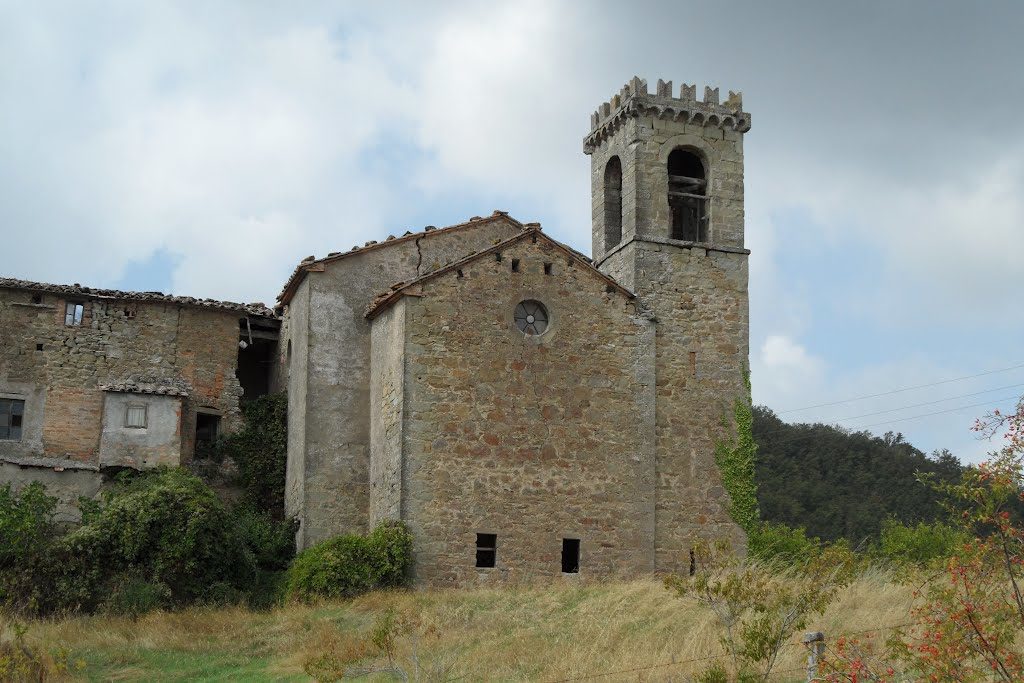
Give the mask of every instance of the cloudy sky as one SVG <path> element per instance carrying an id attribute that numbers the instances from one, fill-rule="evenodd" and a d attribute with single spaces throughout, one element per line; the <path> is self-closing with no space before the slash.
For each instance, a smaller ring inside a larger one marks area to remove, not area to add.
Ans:
<path id="1" fill-rule="evenodd" d="M 1024 46 L 1024 6 L 1015 3 L 663 2 L 270 3 L 266 2 L 0 2 L 0 275 L 241 300 L 273 300 L 296 261 L 429 224 L 446 225 L 501 207 L 589 254 L 589 159 L 580 151 L 590 112 L 633 75 L 741 90 L 755 125 L 746 138 L 747 241 L 751 250 L 751 359 L 754 396 L 790 420 L 826 420 L 877 432 L 900 431 L 923 450 L 946 448 L 972 461 L 992 447 L 971 437 L 972 419 L 1024 392 L 1024 329 L 1020 290 L 1024 266 Z"/>

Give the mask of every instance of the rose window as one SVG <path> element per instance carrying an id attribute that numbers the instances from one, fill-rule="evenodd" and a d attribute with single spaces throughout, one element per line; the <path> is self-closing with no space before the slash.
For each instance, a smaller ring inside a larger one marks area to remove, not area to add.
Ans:
<path id="1" fill-rule="evenodd" d="M 515 323 L 518 329 L 525 334 L 530 336 L 543 334 L 547 328 L 549 319 L 547 310 L 540 302 L 533 300 L 525 300 L 517 305 L 514 314 Z"/>

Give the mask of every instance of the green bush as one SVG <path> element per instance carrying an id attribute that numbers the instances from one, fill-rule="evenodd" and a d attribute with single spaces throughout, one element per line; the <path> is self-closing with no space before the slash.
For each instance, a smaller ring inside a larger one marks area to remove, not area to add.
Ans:
<path id="1" fill-rule="evenodd" d="M 8 487 L 0 488 L 0 605 L 21 613 L 44 614 L 104 610 L 134 615 L 158 607 L 174 607 L 192 603 L 219 604 L 246 601 L 255 606 L 268 606 L 281 600 L 284 571 L 294 556 L 295 522 L 277 520 L 250 507 L 229 511 L 207 484 L 185 471 L 165 469 L 146 473 L 125 473 L 106 494 L 101 504 L 88 503 L 81 527 L 60 536 L 52 520 L 56 502 L 40 484 L 33 484 L 14 495 Z"/>
<path id="2" fill-rule="evenodd" d="M 46 495 L 44 486 L 38 482 L 32 482 L 15 494 L 9 484 L 0 487 L 0 571 L 23 564 L 49 544 L 56 532 L 53 516 L 57 503 L 57 499 Z"/>
<path id="3" fill-rule="evenodd" d="M 254 579 L 256 566 L 253 557 L 246 547 L 235 520 L 213 491 L 198 478 L 182 470 L 163 469 L 137 476 L 122 483 L 108 495 L 101 509 L 91 522 L 68 535 L 68 541 L 81 543 L 85 554 L 112 572 L 132 571 L 149 581 L 167 586 L 171 604 L 181 604 L 209 599 L 217 584 L 224 583 L 241 590 Z"/>
<path id="4" fill-rule="evenodd" d="M 309 548 L 298 555 L 289 570 L 286 593 L 289 599 L 307 601 L 317 598 L 349 598 L 374 589 L 396 587 L 404 584 L 411 561 L 412 539 L 408 529 L 401 522 L 383 522 L 368 535 L 343 535 L 329 539 Z"/>
<path id="5" fill-rule="evenodd" d="M 940 522 L 928 523 L 921 522 L 914 526 L 905 525 L 890 517 L 883 522 L 880 540 L 875 552 L 878 558 L 899 565 L 927 565 L 933 561 L 950 557 L 968 538 L 962 531 Z"/>
<path id="6" fill-rule="evenodd" d="M 276 518 L 283 518 L 287 452 L 287 395 L 282 393 L 263 396 L 242 405 L 242 410 L 245 421 L 243 428 L 219 441 L 213 454 L 215 458 L 230 457 L 238 467 L 237 483 L 243 488 L 246 501 L 250 506 L 269 511 Z"/>
<path id="7" fill-rule="evenodd" d="M 748 534 L 748 551 L 751 557 L 767 562 L 790 564 L 798 564 L 814 556 L 822 547 L 819 539 L 808 536 L 803 528 L 792 528 L 780 523 L 762 522 Z"/>
<path id="8" fill-rule="evenodd" d="M 292 519 L 281 521 L 274 519 L 268 514 L 257 510 L 247 505 L 243 505 L 232 512 L 244 543 L 251 553 L 258 568 L 267 571 L 281 571 L 286 570 L 295 556 L 295 537 L 299 521 Z"/>

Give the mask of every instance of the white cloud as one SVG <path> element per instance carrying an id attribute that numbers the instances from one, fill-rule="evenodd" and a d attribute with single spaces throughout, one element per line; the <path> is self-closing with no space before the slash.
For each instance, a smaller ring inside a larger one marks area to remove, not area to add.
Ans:
<path id="1" fill-rule="evenodd" d="M 767 336 L 752 360 L 752 382 L 755 402 L 775 406 L 791 404 L 819 393 L 826 368 L 824 362 L 811 354 L 799 343 L 787 336 L 780 334 L 771 334 Z"/>

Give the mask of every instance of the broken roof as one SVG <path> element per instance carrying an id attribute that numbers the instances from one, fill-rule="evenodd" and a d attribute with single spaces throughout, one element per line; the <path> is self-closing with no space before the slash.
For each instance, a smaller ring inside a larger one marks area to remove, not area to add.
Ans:
<path id="1" fill-rule="evenodd" d="M 489 217 L 475 216 L 462 223 L 439 228 L 428 226 L 423 230 L 418 232 L 407 231 L 401 236 L 390 235 L 383 241 L 367 241 L 362 247 L 354 246 L 347 252 L 331 252 L 325 257 L 318 259 L 312 256 L 302 260 L 287 281 L 278 297 L 278 303 L 282 305 L 289 302 L 304 278 L 306 273 L 323 270 L 324 264 L 369 251 L 418 239 L 427 236 L 440 233 L 448 233 L 458 230 L 500 220 L 506 221 L 525 230 L 524 225 L 504 211 L 495 210 Z"/>
<path id="2" fill-rule="evenodd" d="M 636 298 L 634 294 L 611 277 L 597 269 L 592 263 L 592 261 L 575 250 L 548 236 L 542 232 L 539 224 L 532 223 L 526 225 L 522 232 L 491 247 L 471 254 L 462 259 L 437 269 L 407 282 L 399 282 L 392 286 L 390 290 L 376 297 L 366 308 L 365 317 L 372 319 L 399 298 L 405 295 L 409 289 L 446 273 L 454 271 L 471 262 L 504 249 L 527 238 L 539 238 L 561 251 L 572 260 L 580 264 L 630 299 Z"/>
<path id="3" fill-rule="evenodd" d="M 246 304 L 209 299 L 200 299 L 184 296 L 177 296 L 155 292 L 136 292 L 84 287 L 79 284 L 66 285 L 35 282 L 8 278 L 0 278 L 0 288 L 43 292 L 74 297 L 162 303 L 170 303 L 186 306 L 239 312 L 254 316 L 275 317 L 274 312 L 263 303 L 252 303 Z"/>

